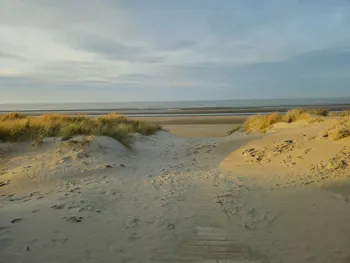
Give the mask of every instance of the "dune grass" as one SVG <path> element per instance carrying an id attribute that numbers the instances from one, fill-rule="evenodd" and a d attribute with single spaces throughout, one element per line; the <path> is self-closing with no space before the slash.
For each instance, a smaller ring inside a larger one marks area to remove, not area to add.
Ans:
<path id="1" fill-rule="evenodd" d="M 344 110 L 346 111 L 335 112 L 331 112 L 330 111 L 329 116 L 340 117 L 350 117 L 350 110 Z"/>
<path id="2" fill-rule="evenodd" d="M 327 130 L 325 134 L 328 138 L 334 141 L 340 140 L 345 138 L 350 137 L 350 119 L 347 118 L 343 120 L 339 120 L 339 121 L 335 126 L 330 129 Z"/>
<path id="3" fill-rule="evenodd" d="M 16 112 L 11 112 L 11 113 L 4 115 L 0 115 L 0 122 L 7 121 L 23 119 L 25 119 L 27 116 L 24 115 Z"/>
<path id="4" fill-rule="evenodd" d="M 250 117 L 245 121 L 244 126 L 244 130 L 249 133 L 250 132 L 266 132 L 273 124 L 283 122 L 290 123 L 301 120 L 305 120 L 310 123 L 319 122 L 323 122 L 323 116 L 328 116 L 328 109 L 309 109 L 297 108 L 295 109 L 289 110 L 286 114 L 282 114 L 277 112 L 264 115 L 255 115 Z"/>
<path id="5" fill-rule="evenodd" d="M 113 113 L 95 118 L 90 118 L 86 116 L 72 116 L 60 114 L 47 114 L 37 117 L 30 117 L 17 113 L 10 113 L 6 115 L 0 116 L 0 141 L 26 141 L 31 140 L 40 142 L 46 137 L 56 137 L 61 136 L 65 138 L 77 135 L 85 135 L 108 136 L 113 138 L 119 141 L 126 146 L 130 146 L 131 140 L 130 135 L 134 133 L 140 133 L 144 135 L 149 135 L 153 134 L 161 129 L 160 126 L 145 122 L 136 120 L 132 120 L 120 115 Z"/>
<path id="6" fill-rule="evenodd" d="M 289 123 L 291 123 L 300 120 L 312 120 L 314 116 L 328 116 L 328 112 L 329 113 L 327 109 L 319 108 L 321 109 L 313 109 L 301 108 L 297 108 L 295 109 L 289 110 L 283 117 L 283 121 Z"/>
<path id="7" fill-rule="evenodd" d="M 269 113 L 271 114 L 263 115 L 254 115 L 248 118 L 245 122 L 243 127 L 246 132 L 267 132 L 265 131 L 271 127 L 271 125 L 272 125 L 278 122 L 281 122 L 284 116 L 280 113 Z"/>

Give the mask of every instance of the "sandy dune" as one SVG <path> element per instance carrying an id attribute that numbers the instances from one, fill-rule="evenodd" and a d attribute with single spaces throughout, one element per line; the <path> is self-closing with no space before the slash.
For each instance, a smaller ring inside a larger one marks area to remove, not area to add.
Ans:
<path id="1" fill-rule="evenodd" d="M 299 123 L 286 127 L 279 125 L 266 135 L 247 135 L 239 133 L 224 137 L 210 138 L 181 137 L 163 131 L 152 137 L 136 136 L 134 150 L 130 151 L 112 139 L 103 137 L 91 138 L 82 137 L 63 142 L 51 138 L 35 148 L 26 143 L 1 145 L 0 188 L 0 262 L 211 262 L 291 262 L 350 262 L 350 213 L 348 199 L 350 195 L 350 153 L 349 139 L 333 142 L 320 136 L 320 131 L 332 123 L 310 124 Z"/>

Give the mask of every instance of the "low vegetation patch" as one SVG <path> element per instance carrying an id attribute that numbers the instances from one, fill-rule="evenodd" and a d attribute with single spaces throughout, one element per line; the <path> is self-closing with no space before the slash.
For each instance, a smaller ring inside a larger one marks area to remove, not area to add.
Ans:
<path id="1" fill-rule="evenodd" d="M 27 116 L 24 115 L 19 113 L 14 112 L 4 115 L 1 116 L 0 114 L 0 120 L 1 122 L 4 121 L 16 120 L 21 119 L 25 119 Z"/>
<path id="2" fill-rule="evenodd" d="M 329 113 L 327 109 L 317 109 L 298 108 L 290 110 L 283 116 L 283 121 L 289 123 L 296 122 L 294 121 L 304 120 L 311 121 L 316 117 L 314 116 L 328 116 L 328 112 Z M 317 118 L 320 119 L 319 117 Z"/>
<path id="3" fill-rule="evenodd" d="M 281 122 L 283 118 L 283 115 L 279 113 L 269 113 L 271 114 L 263 115 L 254 115 L 250 117 L 245 121 L 244 126 L 244 130 L 247 132 L 264 132 L 272 125 L 278 122 Z"/>
<path id="4" fill-rule="evenodd" d="M 345 110 L 347 111 L 330 112 L 329 115 L 329 116 L 340 117 L 350 117 L 350 110 Z"/>
<path id="5" fill-rule="evenodd" d="M 335 141 L 340 140 L 345 138 L 350 137 L 350 119 L 346 119 L 344 120 L 340 120 L 338 124 L 337 124 L 332 128 L 327 130 L 325 134 L 325 137 L 327 137 L 330 139 Z"/>
<path id="6" fill-rule="evenodd" d="M 247 132 L 266 132 L 273 124 L 282 122 L 286 123 L 290 123 L 301 120 L 304 120 L 310 123 L 321 122 L 323 121 L 323 116 L 328 116 L 328 109 L 306 109 L 298 108 L 290 110 L 285 114 L 277 113 L 272 113 L 265 115 L 255 115 L 250 117 L 245 121 L 244 126 L 244 130 Z"/>
<path id="7" fill-rule="evenodd" d="M 10 113 L 6 115 L 0 116 L 0 141 L 23 141 L 32 140 L 40 143 L 45 137 L 56 137 L 61 136 L 64 138 L 68 138 L 72 136 L 81 135 L 109 136 L 119 141 L 126 146 L 130 146 L 130 135 L 134 133 L 140 133 L 144 135 L 149 135 L 153 134 L 161 129 L 160 126 L 145 122 L 136 120 L 132 120 L 123 116 L 114 113 L 95 118 L 90 118 L 86 116 L 73 116 L 58 114 L 45 114 L 39 117 L 30 117 L 17 113 Z"/>

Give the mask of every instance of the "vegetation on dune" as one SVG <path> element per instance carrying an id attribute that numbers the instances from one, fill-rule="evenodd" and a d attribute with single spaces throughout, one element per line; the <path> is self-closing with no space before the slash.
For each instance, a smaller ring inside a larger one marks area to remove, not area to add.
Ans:
<path id="1" fill-rule="evenodd" d="M 310 123 L 319 122 L 323 122 L 323 116 L 328 116 L 328 109 L 309 109 L 297 108 L 295 109 L 289 110 L 286 114 L 282 114 L 277 112 L 264 115 L 255 115 L 250 117 L 245 121 L 244 126 L 244 130 L 247 132 L 266 132 L 273 124 L 282 122 L 286 123 L 290 123 L 301 120 L 304 120 Z"/>
<path id="2" fill-rule="evenodd" d="M 1 122 L 4 121 L 16 120 L 21 119 L 25 119 L 27 116 L 24 115 L 16 112 L 12 112 L 10 113 L 9 113 L 5 115 L 0 115 L 0 120 Z"/>
<path id="3" fill-rule="evenodd" d="M 241 128 L 240 124 L 239 126 L 238 124 L 236 127 L 232 129 L 227 132 L 227 135 L 231 135 L 236 132 L 240 130 Z"/>
<path id="4" fill-rule="evenodd" d="M 329 116 L 340 117 L 350 117 L 350 110 L 346 110 L 346 111 L 335 112 L 331 112 L 330 111 Z"/>
<path id="5" fill-rule="evenodd" d="M 134 133 L 140 133 L 144 135 L 149 135 L 153 134 L 161 129 L 160 126 L 145 122 L 136 120 L 132 120 L 120 115 L 114 113 L 95 118 L 91 118 L 84 116 L 72 116 L 60 114 L 45 114 L 39 117 L 30 117 L 17 113 L 10 113 L 6 115 L 0 116 L 0 141 L 26 141 L 28 140 L 41 141 L 46 137 L 53 137 L 62 136 L 66 138 L 77 135 L 85 135 L 108 136 L 113 138 L 128 146 L 130 145 L 130 135 Z"/>
<path id="6" fill-rule="evenodd" d="M 326 108 L 312 108 L 310 109 L 303 109 L 305 113 L 312 114 L 312 115 L 327 116 L 329 115 L 329 110 Z"/>
<path id="7" fill-rule="evenodd" d="M 289 123 L 291 123 L 300 120 L 312 120 L 314 116 L 328 116 L 328 112 L 329 113 L 327 109 L 311 109 L 298 108 L 290 110 L 283 116 L 283 121 Z"/>
<path id="8" fill-rule="evenodd" d="M 283 115 L 279 113 L 269 113 L 271 114 L 263 115 L 254 115 L 250 117 L 245 121 L 244 126 L 244 130 L 247 132 L 265 132 L 272 125 L 278 122 L 281 122 L 283 118 Z"/>
<path id="9" fill-rule="evenodd" d="M 345 120 L 340 120 L 335 126 L 330 129 L 327 130 L 325 134 L 325 136 L 332 140 L 336 141 L 339 140 L 349 137 L 350 137 L 350 119 L 343 119 Z"/>
<path id="10" fill-rule="evenodd" d="M 266 132 L 273 124 L 278 123 L 290 123 L 301 120 L 305 120 L 309 123 L 322 122 L 325 116 L 342 117 L 336 125 L 330 129 L 326 130 L 324 136 L 336 141 L 345 138 L 350 137 L 350 111 L 334 112 L 329 113 L 327 109 L 291 109 L 286 114 L 276 113 L 272 113 L 265 115 L 255 115 L 248 118 L 245 122 L 243 127 L 246 132 Z"/>

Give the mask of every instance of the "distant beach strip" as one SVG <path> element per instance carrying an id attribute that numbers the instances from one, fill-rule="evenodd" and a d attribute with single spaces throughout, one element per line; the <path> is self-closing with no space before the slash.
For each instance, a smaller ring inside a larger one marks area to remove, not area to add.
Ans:
<path id="1" fill-rule="evenodd" d="M 232 100 L 210 101 L 151 102 L 129 102 L 85 103 L 56 103 L 34 104 L 0 104 L 0 114 L 6 114 L 10 112 L 19 112 L 29 116 L 37 116 L 49 113 L 56 113 L 72 115 L 85 115 L 94 117 L 114 112 L 136 119 L 145 119 L 154 122 L 168 124 L 166 123 L 177 124 L 212 124 L 210 123 L 224 124 L 239 123 L 245 120 L 249 115 L 264 114 L 275 112 L 285 112 L 294 108 L 326 108 L 330 111 L 340 111 L 350 109 L 350 98 L 332 98 L 328 99 L 303 99 L 259 100 Z"/>

